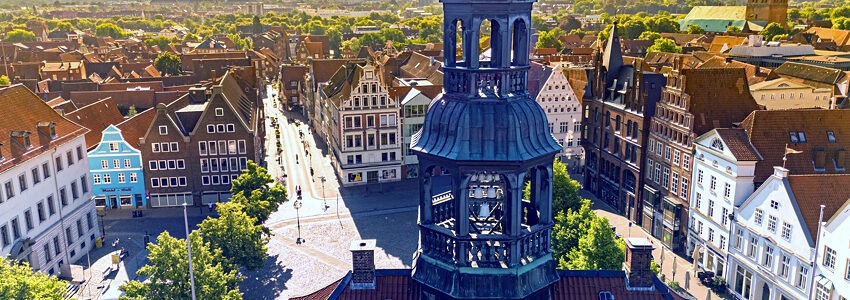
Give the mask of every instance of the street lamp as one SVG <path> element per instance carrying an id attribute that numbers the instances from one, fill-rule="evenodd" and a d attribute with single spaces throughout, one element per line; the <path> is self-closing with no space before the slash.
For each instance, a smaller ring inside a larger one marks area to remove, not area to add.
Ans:
<path id="1" fill-rule="evenodd" d="M 322 185 L 322 196 L 324 203 L 324 207 L 326 211 L 328 207 L 325 197 L 325 191 L 324 184 L 326 180 L 326 178 L 325 176 L 321 176 L 320 178 Z"/>
<path id="2" fill-rule="evenodd" d="M 296 210 L 297 222 L 298 236 L 296 242 L 296 244 L 301 244 L 303 241 L 302 237 L 301 239 L 301 235 L 300 216 L 299 211 L 302 206 L 302 202 L 300 200 L 296 200 L 293 205 Z"/>
<path id="3" fill-rule="evenodd" d="M 105 224 L 103 220 L 103 218 L 105 214 L 104 212 L 98 212 L 98 216 L 100 220 L 100 224 L 102 232 L 101 240 L 103 240 L 105 237 Z"/>
<path id="4" fill-rule="evenodd" d="M 192 300 L 196 300 L 195 288 L 194 279 L 192 259 L 192 254 L 189 234 L 190 234 L 188 227 L 187 210 L 188 205 L 185 201 L 183 204 L 184 212 L 184 222 L 186 234 L 186 239 L 188 255 L 188 262 L 190 277 Z"/>

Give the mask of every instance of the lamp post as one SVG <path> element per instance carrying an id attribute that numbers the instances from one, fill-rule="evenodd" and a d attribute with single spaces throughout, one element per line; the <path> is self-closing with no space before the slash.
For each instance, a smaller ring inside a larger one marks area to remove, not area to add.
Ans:
<path id="1" fill-rule="evenodd" d="M 322 186 L 322 196 L 324 203 L 324 205 L 325 211 L 328 207 L 325 197 L 325 191 L 324 184 L 326 180 L 326 178 L 325 176 L 321 176 L 320 178 Z"/>
<path id="2" fill-rule="evenodd" d="M 295 201 L 293 205 L 296 210 L 297 223 L 298 235 L 296 242 L 296 244 L 301 244 L 303 241 L 301 237 L 301 236 L 300 216 L 299 211 L 302 206 L 302 202 L 299 199 Z"/>
<path id="3" fill-rule="evenodd" d="M 105 238 L 105 225 L 103 219 L 103 218 L 105 214 L 104 212 L 98 212 L 98 216 L 100 220 L 101 231 L 102 231 L 101 239 Z"/>
<path id="4" fill-rule="evenodd" d="M 188 204 L 184 202 L 183 206 L 184 210 L 184 223 L 187 237 L 186 238 L 187 247 L 188 255 L 188 262 L 190 277 L 192 300 L 196 300 L 196 296 L 195 289 L 193 269 L 192 258 L 192 254 L 190 241 L 188 225 L 187 210 Z"/>

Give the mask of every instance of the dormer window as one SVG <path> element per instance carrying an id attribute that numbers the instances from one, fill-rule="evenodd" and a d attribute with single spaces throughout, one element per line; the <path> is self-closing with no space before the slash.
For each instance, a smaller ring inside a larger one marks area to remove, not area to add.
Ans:
<path id="1" fill-rule="evenodd" d="M 829 143 L 836 143 L 836 138 L 833 131 L 832 132 L 831 130 L 826 132 Z"/>
<path id="2" fill-rule="evenodd" d="M 42 132 L 44 134 L 46 134 L 52 139 L 56 137 L 55 122 L 38 122 L 37 125 L 38 130 Z"/>
<path id="3" fill-rule="evenodd" d="M 722 151 L 724 150 L 724 147 L 722 141 L 718 138 L 716 138 L 712 140 L 711 147 L 717 150 Z"/>
<path id="4" fill-rule="evenodd" d="M 12 131 L 10 135 L 11 135 L 12 139 L 16 141 L 19 145 L 25 149 L 29 149 L 32 145 L 31 144 L 30 138 L 29 136 L 31 132 L 27 131 Z"/>
<path id="5" fill-rule="evenodd" d="M 803 131 L 791 131 L 789 134 L 791 143 L 797 144 L 798 143 L 806 143 L 806 139 L 805 134 Z"/>
<path id="6" fill-rule="evenodd" d="M 216 108 L 215 111 L 215 115 L 218 116 L 222 116 L 224 115 L 224 111 L 223 108 Z"/>
<path id="7" fill-rule="evenodd" d="M 159 126 L 158 128 L 160 136 L 161 135 L 167 135 L 168 132 L 167 127 L 168 126 Z"/>

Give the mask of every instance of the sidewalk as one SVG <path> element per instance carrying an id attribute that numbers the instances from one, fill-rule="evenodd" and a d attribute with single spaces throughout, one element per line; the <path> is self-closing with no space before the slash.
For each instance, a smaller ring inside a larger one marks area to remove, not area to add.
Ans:
<path id="1" fill-rule="evenodd" d="M 661 269 L 660 278 L 664 278 L 665 283 L 673 279 L 685 291 L 689 293 L 697 299 L 708 299 L 708 293 L 711 293 L 712 299 L 724 299 L 706 287 L 700 284 L 692 263 L 689 259 L 678 255 L 663 246 L 661 241 L 651 236 L 639 226 L 635 224 L 628 225 L 632 222 L 623 216 L 616 213 L 615 210 L 603 202 L 599 200 L 587 191 L 582 189 L 580 193 L 582 197 L 590 199 L 593 203 L 593 209 L 599 216 L 603 216 L 609 219 L 610 225 L 616 228 L 617 234 L 625 238 L 634 237 L 643 237 L 648 239 L 654 245 L 653 258 L 658 262 Z"/>

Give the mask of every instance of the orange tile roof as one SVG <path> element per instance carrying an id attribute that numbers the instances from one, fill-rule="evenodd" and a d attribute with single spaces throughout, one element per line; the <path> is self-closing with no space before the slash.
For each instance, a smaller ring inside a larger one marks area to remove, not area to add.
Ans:
<path id="1" fill-rule="evenodd" d="M 688 110 L 694 115 L 692 131 L 698 136 L 703 134 L 715 128 L 722 128 L 731 127 L 742 120 L 753 111 L 760 108 L 756 101 L 751 95 L 744 70 L 739 68 L 720 68 L 718 69 L 686 69 L 682 70 L 685 77 L 685 84 L 684 93 L 690 96 L 689 106 Z"/>
<path id="2" fill-rule="evenodd" d="M 0 153 L 4 159 L 0 161 L 0 173 L 5 171 L 38 155 L 47 151 L 52 148 L 70 141 L 87 133 L 87 129 L 63 117 L 27 88 L 19 83 L 9 87 L 0 89 L 0 107 L 3 107 L 3 116 L 0 120 Z M 13 152 L 20 152 L 17 142 L 12 140 L 10 135 L 11 131 L 30 131 L 30 140 L 32 147 L 19 155 L 14 155 Z M 40 134 L 37 126 L 38 122 L 54 122 L 55 126 L 56 137 L 52 139 L 43 138 L 44 134 Z"/>
<path id="3" fill-rule="evenodd" d="M 137 149 L 140 149 L 140 139 L 146 135 L 156 115 L 156 108 L 150 108 L 135 115 L 116 125 L 121 131 L 125 141 Z"/>
<path id="4" fill-rule="evenodd" d="M 715 56 L 701 63 L 697 68 L 743 68 L 746 72 L 747 80 L 750 85 L 765 81 L 770 70 L 768 69 L 759 67 L 749 64 L 719 56 Z"/>
<path id="5" fill-rule="evenodd" d="M 820 39 L 825 40 L 831 40 L 835 42 L 839 46 L 844 46 L 850 43 L 850 30 L 842 30 L 829 28 L 815 27 L 810 27 L 805 33 L 813 33 L 817 35 Z"/>
<path id="6" fill-rule="evenodd" d="M 761 156 L 755 148 L 750 142 L 745 130 L 738 128 L 719 128 L 715 130 L 729 149 L 738 161 L 756 161 L 761 160 Z"/>
<path id="7" fill-rule="evenodd" d="M 819 174 L 817 175 L 789 175 L 788 180 L 800 213 L 804 220 L 805 225 L 813 237 L 817 236 L 817 226 L 820 214 L 820 204 L 825 205 L 823 219 L 825 221 L 831 219 L 850 198 L 850 179 L 850 175 L 846 174 Z"/>
<path id="8" fill-rule="evenodd" d="M 125 120 L 111 96 L 85 106 L 67 114 L 66 117 L 74 122 L 83 126 L 90 130 L 85 136 L 87 148 L 92 148 L 100 142 L 102 133 L 109 125 L 117 125 Z"/>
<path id="9" fill-rule="evenodd" d="M 763 182 L 774 172 L 773 167 L 783 165 L 783 159 L 786 143 L 789 148 L 804 152 L 797 154 L 787 154 L 786 168 L 790 170 L 792 174 L 816 174 L 813 162 L 816 149 L 823 149 L 827 155 L 825 169 L 822 173 L 833 174 L 846 172 L 837 170 L 831 162 L 838 149 L 850 149 L 850 110 L 799 109 L 797 110 L 777 110 L 767 111 L 763 110 L 755 111 L 743 120 L 740 127 L 747 131 L 750 141 L 762 156 L 764 160 L 756 164 L 755 176 L 754 181 L 758 183 Z M 793 132 L 805 132 L 806 143 L 791 143 L 789 134 Z M 827 131 L 832 131 L 835 137 L 835 143 L 830 143 L 827 136 Z M 844 166 L 850 165 L 850 155 L 844 155 Z"/>

